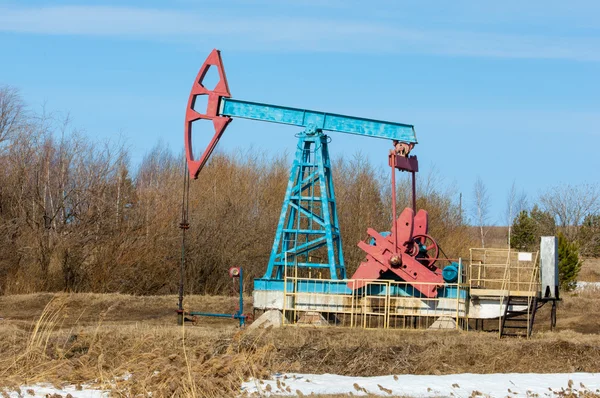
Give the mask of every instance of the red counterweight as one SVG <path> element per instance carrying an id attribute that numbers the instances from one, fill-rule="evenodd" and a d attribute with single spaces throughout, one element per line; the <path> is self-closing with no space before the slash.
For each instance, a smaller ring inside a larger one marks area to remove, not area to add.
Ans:
<path id="1" fill-rule="evenodd" d="M 366 259 L 358 268 L 351 279 L 358 280 L 380 279 L 385 272 L 390 271 L 402 280 L 408 282 L 422 282 L 427 284 L 414 283 L 413 287 L 427 297 L 432 298 L 437 297 L 437 288 L 444 284 L 441 270 L 434 265 L 439 249 L 437 245 L 427 234 L 427 211 L 419 210 L 415 216 L 412 209 L 406 208 L 397 220 L 399 248 L 394 245 L 395 240 L 394 231 L 387 236 L 383 236 L 371 228 L 367 230 L 371 242 L 362 241 L 357 244 L 367 254 Z M 363 281 L 347 284 L 356 289 L 365 286 Z M 414 231 L 419 232 L 413 235 Z M 426 242 L 430 246 L 425 246 Z"/>
<path id="2" fill-rule="evenodd" d="M 435 265 L 439 252 L 439 248 L 435 240 L 428 235 L 428 215 L 426 211 L 421 209 L 415 213 L 416 200 L 415 173 L 419 170 L 416 156 L 408 156 L 411 147 L 395 142 L 394 150 L 390 152 L 389 163 L 392 168 L 392 212 L 394 220 L 390 233 L 385 236 L 370 228 L 366 231 L 370 238 L 357 244 L 367 255 L 365 261 L 361 263 L 351 279 L 359 281 L 348 283 L 349 287 L 355 289 L 362 288 L 366 282 L 361 280 L 388 279 L 400 279 L 411 284 L 418 291 L 426 297 L 433 298 L 437 297 L 437 289 L 444 284 L 442 273 Z M 396 220 L 395 214 L 395 169 L 412 173 L 412 180 L 413 208 L 406 208 Z"/>

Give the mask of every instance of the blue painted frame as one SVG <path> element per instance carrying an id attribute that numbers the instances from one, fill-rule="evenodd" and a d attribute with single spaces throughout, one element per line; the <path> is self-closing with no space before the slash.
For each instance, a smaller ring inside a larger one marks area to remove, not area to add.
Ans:
<path id="1" fill-rule="evenodd" d="M 304 293 L 342 295 L 356 295 L 360 296 L 365 293 L 364 287 L 355 292 L 347 286 L 347 281 L 339 280 L 313 279 L 309 280 L 305 279 L 283 281 L 285 280 L 265 279 L 254 279 L 254 291 L 284 291 L 284 284 L 286 284 L 285 289 L 288 293 Z M 393 296 L 417 297 L 424 301 L 429 300 L 409 285 L 405 286 L 390 286 L 390 294 Z M 459 294 L 457 287 L 445 285 L 438 290 L 438 296 L 435 300 L 442 298 L 456 298 Z M 387 291 L 387 287 L 375 284 L 369 287 L 368 294 L 372 296 L 377 295 L 385 296 Z M 471 296 L 466 288 L 460 288 L 460 298 L 466 299 Z"/>
<path id="2" fill-rule="evenodd" d="M 300 133 L 295 159 L 292 167 L 268 265 L 263 279 L 283 279 L 286 260 L 289 267 L 324 269 L 329 269 L 330 279 L 346 279 L 346 274 L 336 204 L 328 147 L 328 137 L 321 132 L 309 133 Z M 323 247 L 327 247 L 327 263 L 311 262 L 310 253 Z"/>

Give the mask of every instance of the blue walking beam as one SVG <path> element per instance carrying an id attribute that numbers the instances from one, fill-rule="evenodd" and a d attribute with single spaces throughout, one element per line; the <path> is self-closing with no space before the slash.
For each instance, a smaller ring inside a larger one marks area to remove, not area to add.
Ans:
<path id="1" fill-rule="evenodd" d="M 245 101 L 221 97 L 218 114 L 222 116 L 243 118 L 261 121 L 292 125 L 316 130 L 346 133 L 371 137 L 388 139 L 417 144 L 414 126 L 406 124 L 356 117 L 303 109 Z"/>

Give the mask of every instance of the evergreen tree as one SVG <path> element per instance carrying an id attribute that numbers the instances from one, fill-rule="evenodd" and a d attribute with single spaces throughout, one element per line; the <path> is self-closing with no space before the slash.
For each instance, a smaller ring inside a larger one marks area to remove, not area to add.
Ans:
<path id="1" fill-rule="evenodd" d="M 536 233 L 537 237 L 546 236 L 554 236 L 556 233 L 556 224 L 553 216 L 549 213 L 540 209 L 537 204 L 533 206 L 531 212 L 531 216 L 535 223 L 536 227 Z"/>
<path id="2" fill-rule="evenodd" d="M 558 236 L 559 278 L 560 288 L 567 291 L 573 290 L 576 286 L 578 274 L 581 268 L 581 262 L 579 259 L 579 248 L 576 242 L 570 242 L 563 234 L 559 232 Z"/>
<path id="3" fill-rule="evenodd" d="M 538 240 L 536 224 L 533 218 L 524 210 L 517 216 L 513 222 L 511 237 L 511 248 L 522 250 L 533 251 Z"/>

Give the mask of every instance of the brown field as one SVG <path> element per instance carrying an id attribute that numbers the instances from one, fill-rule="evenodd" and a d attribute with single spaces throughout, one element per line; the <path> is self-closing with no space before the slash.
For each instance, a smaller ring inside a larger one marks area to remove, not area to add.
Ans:
<path id="1" fill-rule="evenodd" d="M 6 389 L 29 383 L 51 382 L 56 385 L 86 383 L 113 390 L 115 396 L 146 396 L 150 391 L 156 396 L 220 397 L 235 395 L 242 380 L 252 377 L 266 377 L 273 372 L 328 373 L 361 376 L 396 374 L 428 374 L 522 372 L 600 372 L 600 291 L 586 291 L 566 296 L 559 306 L 557 331 L 548 331 L 548 311 L 545 307 L 538 314 L 535 333 L 532 339 L 499 339 L 495 333 L 479 332 L 292 328 L 251 331 L 240 331 L 232 319 L 201 318 L 196 325 L 176 326 L 176 296 L 133 296 L 114 294 L 37 294 L 0 297 L 0 384 Z M 185 299 L 193 310 L 232 312 L 236 306 L 235 297 L 193 296 Z M 587 262 L 581 275 L 594 276 L 599 262 Z"/>
<path id="2" fill-rule="evenodd" d="M 578 279 L 579 281 L 594 282 L 600 282 L 600 258 L 587 258 L 583 260 L 582 267 Z"/>

